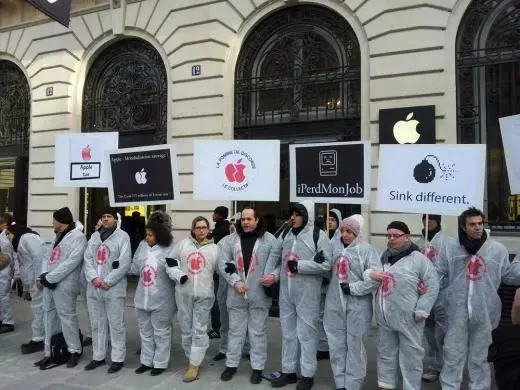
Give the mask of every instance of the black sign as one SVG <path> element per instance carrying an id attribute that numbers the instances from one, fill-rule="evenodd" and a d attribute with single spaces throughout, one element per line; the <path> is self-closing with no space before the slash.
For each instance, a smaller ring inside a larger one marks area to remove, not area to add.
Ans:
<path id="1" fill-rule="evenodd" d="M 355 199 L 362 200 L 365 196 L 365 179 L 364 144 L 340 144 L 327 144 L 316 146 L 299 146 L 295 148 L 295 170 L 296 182 L 292 184 L 295 188 L 291 191 L 295 196 L 295 200 L 299 198 L 313 198 L 317 201 L 321 199 L 324 203 L 334 197 L 336 203 L 341 203 L 340 199 Z"/>
<path id="2" fill-rule="evenodd" d="M 70 18 L 71 0 L 28 0 L 26 1 L 48 16 L 66 27 L 69 27 Z"/>
<path id="3" fill-rule="evenodd" d="M 381 109 L 379 112 L 379 144 L 436 144 L 435 123 L 435 105 L 429 106 L 422 106 L 388 109 Z"/>
<path id="4" fill-rule="evenodd" d="M 154 202 L 166 202 L 175 200 L 175 196 L 171 162 L 171 155 L 170 148 L 147 150 L 144 151 L 110 154 L 110 160 L 112 176 L 114 200 L 115 204 L 125 203 L 140 204 Z"/>

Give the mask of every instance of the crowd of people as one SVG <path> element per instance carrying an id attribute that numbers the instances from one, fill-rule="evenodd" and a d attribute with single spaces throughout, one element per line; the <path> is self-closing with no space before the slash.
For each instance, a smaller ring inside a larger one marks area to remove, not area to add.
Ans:
<path id="1" fill-rule="evenodd" d="M 328 217 L 328 235 L 315 224 L 314 206 L 311 201 L 292 205 L 289 223 L 275 235 L 268 231 L 253 207 L 244 208 L 231 225 L 227 220 L 227 209 L 221 206 L 214 211 L 214 230 L 204 216 L 193 219 L 189 238 L 174 242 L 171 217 L 160 210 L 149 215 L 144 238 L 136 248 L 121 227 L 119 214 L 113 209 L 103 210 L 97 229 L 88 240 L 68 208 L 59 209 L 52 215 L 56 237 L 49 251 L 38 233 L 13 221 L 9 213 L 0 217 L 0 333 L 7 334 L 15 329 L 10 299 L 12 277 L 22 281 L 24 299 L 30 299 L 32 318 L 32 338 L 20 347 L 23 354 L 43 351 L 43 357 L 34 364 L 44 371 L 56 364 L 52 351 L 57 334 L 62 334 L 68 353 L 67 367 L 77 367 L 84 345 L 92 344 L 92 358 L 84 370 L 93 370 L 106 364 L 107 346 L 112 345 L 108 374 L 122 370 L 126 355 L 126 335 L 124 313 L 128 274 L 138 275 L 139 280 L 133 297 L 140 337 L 140 366 L 135 369 L 135 374 L 161 375 L 167 368 L 170 360 L 173 316 L 177 316 L 187 365 L 183 380 L 188 383 L 196 380 L 209 345 L 209 337 L 220 337 L 220 349 L 214 360 L 226 360 L 221 381 L 232 381 L 244 353 L 250 356 L 250 383 L 255 384 L 262 382 L 267 356 L 266 327 L 275 287 L 279 284 L 279 304 L 282 339 L 282 355 L 280 373 L 271 379 L 271 387 L 279 388 L 296 382 L 298 390 L 313 388 L 318 359 L 329 358 L 337 390 L 361 390 L 367 371 L 367 343 L 374 312 L 378 330 L 377 375 L 379 389 L 388 390 L 397 388 L 400 372 L 403 390 L 420 390 L 422 381 L 440 381 L 443 390 L 459 390 L 467 361 L 470 390 L 491 389 L 491 377 L 488 354 L 493 332 L 500 320 L 501 304 L 497 291 L 501 283 L 520 285 L 520 256 L 511 263 L 506 247 L 486 235 L 484 216 L 480 210 L 469 208 L 459 216 L 458 238 L 449 237 L 441 230 L 441 216 L 423 216 L 422 239 L 414 241 L 407 225 L 401 221 L 392 221 L 387 227 L 387 248 L 381 253 L 365 239 L 363 217 L 356 214 L 344 219 L 338 210 L 331 210 Z M 79 327 L 76 305 L 79 293 L 86 299 L 89 325 L 84 341 Z M 508 382 L 519 381 L 520 374 Z"/>

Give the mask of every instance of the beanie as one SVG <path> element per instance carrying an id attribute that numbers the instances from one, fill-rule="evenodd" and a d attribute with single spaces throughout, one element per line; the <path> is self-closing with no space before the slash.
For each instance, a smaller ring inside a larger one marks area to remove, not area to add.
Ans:
<path id="1" fill-rule="evenodd" d="M 53 214 L 53 219 L 63 224 L 68 225 L 72 224 L 73 222 L 73 217 L 71 212 L 69 208 L 65 207 L 58 210 L 56 210 Z"/>
<path id="2" fill-rule="evenodd" d="M 107 209 L 103 209 L 102 213 L 100 215 L 101 218 L 104 215 L 109 215 L 113 216 L 116 220 L 119 219 L 118 214 L 116 210 L 112 208 L 105 208 Z"/>
<path id="3" fill-rule="evenodd" d="M 400 230 L 401 231 L 405 234 L 410 234 L 410 231 L 408 227 L 404 222 L 400 221 L 393 221 L 387 226 L 387 230 L 392 229 Z"/>
<path id="4" fill-rule="evenodd" d="M 351 216 L 342 220 L 340 227 L 341 229 L 345 228 L 351 230 L 356 236 L 356 237 L 360 235 L 361 228 L 360 224 L 357 219 Z"/>
<path id="5" fill-rule="evenodd" d="M 228 217 L 228 208 L 224 206 L 219 206 L 215 208 L 214 213 L 218 214 L 218 215 L 224 219 L 227 219 Z"/>

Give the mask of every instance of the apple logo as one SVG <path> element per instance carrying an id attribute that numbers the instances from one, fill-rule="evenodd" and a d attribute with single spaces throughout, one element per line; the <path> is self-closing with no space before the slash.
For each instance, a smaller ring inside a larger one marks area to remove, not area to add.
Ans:
<path id="1" fill-rule="evenodd" d="M 244 181 L 245 180 L 245 176 L 244 171 L 246 167 L 242 162 L 242 159 L 240 159 L 235 163 L 230 163 L 226 165 L 225 170 L 225 174 L 228 181 L 232 183 L 232 182 L 236 182 L 240 183 Z"/>
<path id="2" fill-rule="evenodd" d="M 89 161 L 91 158 L 91 150 L 88 144 L 86 147 L 82 149 L 81 154 L 83 160 L 85 161 Z"/>
<path id="3" fill-rule="evenodd" d="M 405 121 L 398 121 L 393 127 L 393 133 L 395 138 L 399 144 L 407 144 L 405 143 L 414 144 L 417 142 L 421 135 L 416 131 L 419 121 L 412 119 L 414 114 L 415 113 L 411 112 L 407 116 Z"/>
<path id="4" fill-rule="evenodd" d="M 141 170 L 141 171 L 136 172 L 135 175 L 135 179 L 138 184 L 146 184 L 147 182 L 146 173 L 147 175 L 146 170 L 145 172 L 143 167 Z"/>
<path id="5" fill-rule="evenodd" d="M 47 0 L 48 3 L 53 4 L 57 2 L 59 0 Z"/>

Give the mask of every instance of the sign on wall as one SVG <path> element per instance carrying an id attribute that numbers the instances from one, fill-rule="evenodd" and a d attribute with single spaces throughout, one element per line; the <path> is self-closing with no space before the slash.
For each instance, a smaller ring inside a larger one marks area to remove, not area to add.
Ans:
<path id="1" fill-rule="evenodd" d="M 85 133 L 57 135 L 55 138 L 55 153 L 54 182 L 57 187 L 96 187 L 107 188 L 109 179 L 108 174 L 108 169 L 105 159 L 105 151 L 118 148 L 118 132 L 110 132 L 108 133 Z"/>
<path id="2" fill-rule="evenodd" d="M 161 145 L 115 150 L 106 152 L 108 162 L 110 182 L 108 187 L 110 203 L 112 207 L 140 205 L 148 205 L 174 203 L 180 202 L 180 192 L 178 176 L 177 157 L 174 144 Z"/>
<path id="3" fill-rule="evenodd" d="M 366 204 L 370 203 L 370 142 L 339 142 L 335 143 L 323 143 L 290 145 L 290 202 L 300 202 L 304 200 L 312 200 L 316 202 L 329 203 Z"/>
<path id="4" fill-rule="evenodd" d="M 429 106 L 420 106 L 400 108 L 384 109 L 379 110 L 379 144 L 436 144 L 435 109 L 435 105 Z"/>
<path id="5" fill-rule="evenodd" d="M 280 147 L 280 140 L 195 140 L 194 145 L 194 155 L 193 159 L 194 169 L 194 199 L 205 200 L 239 200 L 262 201 L 279 201 Z"/>
<path id="6" fill-rule="evenodd" d="M 71 0 L 27 0 L 27 2 L 31 4 L 36 8 L 54 20 L 58 22 L 66 27 L 69 27 L 70 18 Z"/>
<path id="7" fill-rule="evenodd" d="M 379 151 L 379 163 L 377 197 L 377 209 L 386 211 L 448 215 L 458 215 L 467 208 L 472 206 L 482 209 L 483 205 L 485 169 L 486 165 L 486 145 L 463 145 L 381 145 Z"/>
<path id="8" fill-rule="evenodd" d="M 505 157 L 507 168 L 511 194 L 520 194 L 520 115 L 516 115 L 500 118 L 499 121 Z"/>

